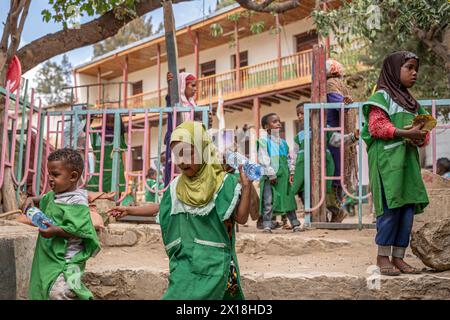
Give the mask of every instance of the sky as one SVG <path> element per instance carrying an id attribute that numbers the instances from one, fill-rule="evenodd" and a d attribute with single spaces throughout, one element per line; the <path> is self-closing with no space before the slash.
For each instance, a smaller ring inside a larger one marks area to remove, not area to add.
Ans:
<path id="1" fill-rule="evenodd" d="M 62 29 L 62 24 L 51 21 L 47 23 L 42 20 L 41 10 L 51 7 L 48 0 L 32 0 L 29 12 L 22 35 L 20 47 L 19 48 L 47 34 L 53 33 Z M 195 0 L 178 4 L 174 4 L 174 15 L 176 26 L 180 26 L 208 15 L 209 8 L 214 9 L 216 4 L 216 0 Z M 92 45 L 70 51 L 67 54 L 72 65 L 75 66 L 87 62 L 91 59 L 93 51 Z M 6 0 L 0 0 L 0 34 L 3 34 L 3 27 L 6 20 L 9 9 L 9 5 L 10 1 Z M 162 10 L 161 8 L 146 14 L 145 17 L 152 16 L 152 23 L 156 28 L 163 19 Z M 26 78 L 32 80 L 39 68 L 38 66 L 23 75 Z M 97 17 L 82 17 L 80 22 L 84 23 Z M 61 61 L 62 55 L 52 58 L 53 61 Z"/>

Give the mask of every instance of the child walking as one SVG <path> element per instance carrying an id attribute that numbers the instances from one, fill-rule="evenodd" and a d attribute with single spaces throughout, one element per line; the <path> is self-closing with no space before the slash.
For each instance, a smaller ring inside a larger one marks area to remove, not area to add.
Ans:
<path id="1" fill-rule="evenodd" d="M 47 224 L 48 228 L 44 230 L 40 228 L 33 260 L 29 288 L 29 298 L 35 300 L 59 300 L 92 299 L 93 295 L 81 280 L 84 270 L 86 261 L 91 257 L 96 255 L 100 248 L 98 239 L 89 212 L 87 191 L 76 187 L 84 169 L 84 162 L 80 154 L 76 151 L 68 148 L 53 151 L 48 158 L 48 165 L 49 183 L 52 190 L 46 194 L 40 199 L 35 197 L 27 199 L 26 204 L 38 204 L 39 208 L 50 218 L 54 221 L 54 225 Z"/>
<path id="2" fill-rule="evenodd" d="M 295 164 L 294 183 L 293 181 L 292 190 L 293 194 L 299 196 L 304 205 L 304 147 L 305 133 L 302 128 L 294 138 L 294 154 L 296 155 Z M 328 180 L 326 183 L 326 201 L 327 209 L 332 213 L 330 222 L 342 222 L 345 216 L 337 199 L 336 194 L 332 188 L 332 181 Z M 326 176 L 333 176 L 335 171 L 335 166 L 331 152 L 327 146 L 326 150 Z M 341 144 L 340 133 L 336 132 L 332 133 L 328 131 L 326 134 L 327 145 L 339 148 Z M 358 141 L 359 137 L 359 131 L 357 130 L 354 132 L 344 135 L 344 145 L 348 146 Z M 297 116 L 300 123 L 303 123 L 304 119 L 304 104 L 307 102 L 301 102 L 296 107 Z"/>
<path id="3" fill-rule="evenodd" d="M 414 215 L 422 212 L 429 202 L 426 190 L 421 175 L 421 169 L 419 161 L 418 148 L 427 144 L 429 135 L 421 129 L 423 125 L 406 130 L 402 128 L 410 125 L 415 116 L 427 113 L 407 90 L 416 83 L 419 66 L 419 59 L 414 53 L 403 51 L 391 53 L 384 61 L 377 84 L 377 90 L 363 107 L 365 122 L 362 132 L 362 137 L 366 143 L 368 152 L 370 185 L 377 218 L 376 222 L 377 230 L 375 241 L 378 246 L 377 264 L 382 274 L 392 276 L 402 273 L 416 274 L 421 272 L 404 261 L 405 251 L 409 244 Z"/>
<path id="4" fill-rule="evenodd" d="M 267 131 L 267 136 L 258 140 L 257 145 L 259 161 L 263 168 L 263 175 L 260 181 L 260 210 L 262 217 L 264 232 L 269 233 L 278 226 L 272 219 L 273 215 L 281 215 L 286 214 L 292 226 L 294 232 L 301 231 L 300 222 L 297 218 L 295 211 L 297 207 L 294 194 L 291 191 L 291 184 L 293 180 L 294 167 L 289 156 L 289 148 L 285 140 L 280 137 L 281 122 L 279 116 L 275 113 L 270 113 L 262 117 L 261 124 L 263 128 Z"/>
<path id="5" fill-rule="evenodd" d="M 235 251 L 235 238 L 234 227 L 235 223 L 246 224 L 250 209 L 250 181 L 240 169 L 240 184 L 234 175 L 225 172 L 217 157 L 215 148 L 201 122 L 185 121 L 174 130 L 171 136 L 170 145 L 175 161 L 181 172 L 170 184 L 162 199 L 158 217 L 162 232 L 162 237 L 169 260 L 169 285 L 162 299 L 244 299 L 240 283 L 239 267 Z"/>

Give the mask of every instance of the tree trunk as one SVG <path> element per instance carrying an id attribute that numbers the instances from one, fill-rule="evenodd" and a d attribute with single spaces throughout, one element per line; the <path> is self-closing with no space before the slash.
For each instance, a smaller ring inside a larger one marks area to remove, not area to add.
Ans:
<path id="1" fill-rule="evenodd" d="M 344 184 L 348 189 L 351 187 L 356 185 L 358 176 L 357 177 L 358 171 L 357 154 L 356 145 L 346 146 L 344 150 L 344 163 L 340 165 L 344 165 Z M 346 114 L 344 121 L 344 130 L 345 134 L 349 133 L 354 132 L 357 126 L 357 109 L 349 109 Z"/>

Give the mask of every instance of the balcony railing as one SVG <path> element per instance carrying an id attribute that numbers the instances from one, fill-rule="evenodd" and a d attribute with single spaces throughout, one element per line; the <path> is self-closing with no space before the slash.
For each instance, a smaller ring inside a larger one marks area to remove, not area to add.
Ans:
<path id="1" fill-rule="evenodd" d="M 250 66 L 239 68 L 239 80 L 235 70 L 198 79 L 197 84 L 198 96 L 196 101 L 200 104 L 207 104 L 209 101 L 216 102 L 220 91 L 223 99 L 238 98 L 273 90 L 309 83 L 311 81 L 312 63 L 312 50 L 308 50 L 288 56 L 273 60 Z M 160 90 L 150 91 L 127 97 L 127 108 L 157 107 L 165 105 L 165 97 L 167 94 L 167 87 Z M 104 103 L 102 107 L 117 108 L 117 103 Z"/>

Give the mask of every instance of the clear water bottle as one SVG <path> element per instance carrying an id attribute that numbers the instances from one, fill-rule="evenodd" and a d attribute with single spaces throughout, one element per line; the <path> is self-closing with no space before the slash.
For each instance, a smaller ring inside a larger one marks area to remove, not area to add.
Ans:
<path id="1" fill-rule="evenodd" d="M 260 179 L 262 170 L 260 165 L 255 163 L 250 162 L 246 157 L 241 154 L 237 152 L 233 152 L 229 151 L 226 154 L 226 163 L 235 169 L 239 169 L 237 168 L 241 165 L 243 165 L 243 170 L 249 179 L 249 180 L 253 181 L 258 180 Z"/>
<path id="2" fill-rule="evenodd" d="M 35 207 L 29 207 L 25 212 L 27 217 L 31 220 L 34 225 L 44 230 L 48 228 L 49 227 L 43 223 L 46 222 L 53 225 L 54 221 L 50 218 L 45 215 L 39 208 Z"/>

